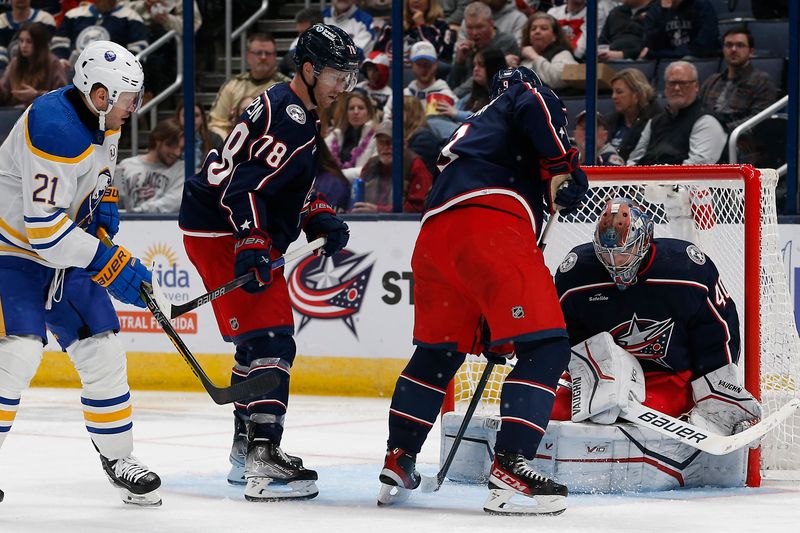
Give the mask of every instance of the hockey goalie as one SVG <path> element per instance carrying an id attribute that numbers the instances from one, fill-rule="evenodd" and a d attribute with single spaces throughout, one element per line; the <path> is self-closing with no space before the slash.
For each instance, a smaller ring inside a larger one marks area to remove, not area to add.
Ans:
<path id="1" fill-rule="evenodd" d="M 721 281 L 713 261 L 689 241 L 653 237 L 653 221 L 643 209 L 625 197 L 609 200 L 598 220 L 592 242 L 575 247 L 560 264 L 555 279 L 572 346 L 569 368 L 558 388 L 551 420 L 534 462 L 534 468 L 568 486 L 572 492 L 606 492 L 663 490 L 699 486 L 741 486 L 746 478 L 746 447 L 718 457 L 620 418 L 626 408 L 637 403 L 686 421 L 711 433 L 726 435 L 738 433 L 761 419 L 761 404 L 743 387 L 738 363 L 740 351 L 739 322 L 736 307 Z M 472 421 L 449 477 L 457 481 L 481 479 L 487 471 L 497 420 L 476 418 Z M 446 455 L 460 421 L 459 415 L 447 414 L 443 423 L 442 456 Z"/>

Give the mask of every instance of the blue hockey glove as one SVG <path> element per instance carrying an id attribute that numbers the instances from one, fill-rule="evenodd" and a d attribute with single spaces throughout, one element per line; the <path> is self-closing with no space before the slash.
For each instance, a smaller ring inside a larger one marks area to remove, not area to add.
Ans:
<path id="1" fill-rule="evenodd" d="M 93 259 L 86 268 L 87 272 L 92 276 L 92 280 L 105 287 L 112 296 L 121 302 L 145 308 L 147 304 L 141 299 L 140 290 L 142 282 L 152 283 L 152 272 L 142 264 L 140 260 L 134 257 L 124 248 L 118 245 L 108 248 L 103 243 L 99 243 L 97 251 Z"/>
<path id="2" fill-rule="evenodd" d="M 271 255 L 272 243 L 270 236 L 262 230 L 256 228 L 247 233 L 241 233 L 235 245 L 235 262 L 234 266 L 235 276 L 239 277 L 250 272 L 255 273 L 255 279 L 249 282 L 242 287 L 246 292 L 255 293 L 268 289 L 273 280 Z"/>
<path id="3" fill-rule="evenodd" d="M 306 207 L 306 217 L 304 230 L 307 236 L 309 242 L 318 237 L 323 236 L 327 237 L 326 243 L 322 249 L 324 255 L 331 256 L 346 246 L 349 240 L 349 227 L 333 210 L 329 205 L 320 200 L 315 200 Z"/>
<path id="4" fill-rule="evenodd" d="M 540 160 L 542 179 L 546 181 L 546 190 L 547 200 L 552 215 L 559 207 L 562 214 L 568 214 L 579 208 L 585 198 L 588 188 L 588 178 L 580 166 L 578 151 L 573 148 L 561 156 Z"/>
<path id="5" fill-rule="evenodd" d="M 87 232 L 97 237 L 97 229 L 101 226 L 105 228 L 109 238 L 113 239 L 119 229 L 119 213 L 117 204 L 119 196 L 118 189 L 112 186 L 108 186 L 105 190 L 103 197 L 98 205 L 93 211 L 91 220 L 87 228 Z"/>

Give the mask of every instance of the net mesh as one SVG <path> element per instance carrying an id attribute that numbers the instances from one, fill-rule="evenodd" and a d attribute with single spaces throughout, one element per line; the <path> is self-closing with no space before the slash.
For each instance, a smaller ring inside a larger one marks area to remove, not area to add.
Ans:
<path id="1" fill-rule="evenodd" d="M 742 179 L 710 179 L 696 168 L 691 176 L 683 176 L 678 186 L 673 176 L 660 176 L 657 167 L 626 181 L 605 173 L 601 179 L 592 179 L 588 198 L 580 211 L 554 224 L 547 239 L 545 260 L 552 273 L 573 247 L 590 241 L 594 227 L 607 199 L 619 196 L 631 198 L 642 204 L 655 220 L 655 237 L 672 237 L 692 241 L 713 259 L 740 315 L 741 336 L 744 340 L 745 256 L 744 252 L 745 192 Z M 778 176 L 774 170 L 762 170 L 760 219 L 761 253 L 760 281 L 758 293 L 759 302 L 761 353 L 760 376 L 764 417 L 769 415 L 792 398 L 800 397 L 800 343 L 794 321 L 793 307 L 787 284 L 787 274 L 779 247 L 775 203 L 775 188 Z M 762 471 L 800 471 L 800 415 L 796 414 L 769 434 L 762 440 Z M 485 365 L 482 358 L 470 354 L 454 380 L 455 411 L 465 410 Z M 487 385 L 476 413 L 485 416 L 498 415 L 501 385 L 513 366 L 512 362 L 496 367 Z M 746 353 L 742 342 L 744 364 L 757 359 Z"/>

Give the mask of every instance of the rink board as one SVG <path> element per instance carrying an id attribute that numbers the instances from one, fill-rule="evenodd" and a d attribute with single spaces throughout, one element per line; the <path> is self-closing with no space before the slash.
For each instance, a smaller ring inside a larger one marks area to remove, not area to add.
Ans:
<path id="1" fill-rule="evenodd" d="M 297 357 L 292 374 L 292 390 L 300 393 L 378 396 L 391 394 L 397 376 L 414 349 L 411 343 L 413 323 L 413 284 L 411 272 L 411 255 L 419 227 L 419 221 L 350 220 L 351 238 L 345 253 L 331 259 L 311 258 L 290 264 L 285 271 L 290 286 L 295 314 Z M 134 388 L 164 390 L 201 390 L 195 378 L 147 311 L 115 302 L 122 326 L 121 337 L 128 352 L 130 382 Z M 154 270 L 168 299 L 177 305 L 207 291 L 185 253 L 181 234 L 174 220 L 147 221 L 129 220 L 123 223 L 116 239 L 148 264 L 154 264 Z M 212 379 L 219 384 L 228 383 L 234 347 L 220 337 L 210 304 L 177 318 L 174 325 L 188 346 L 201 361 Z M 34 384 L 41 386 L 78 386 L 77 374 L 52 338 Z M 796 278 L 800 283 L 800 225 L 779 225 L 780 246 L 797 316 Z M 548 264 L 558 264 L 561 258 L 547 258 Z"/>

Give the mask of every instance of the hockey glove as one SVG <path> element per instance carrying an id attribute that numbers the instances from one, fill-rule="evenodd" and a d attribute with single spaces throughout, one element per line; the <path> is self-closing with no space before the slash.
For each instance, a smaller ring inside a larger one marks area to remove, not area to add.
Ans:
<path id="1" fill-rule="evenodd" d="M 563 155 L 540 160 L 542 179 L 547 182 L 547 201 L 552 214 L 558 211 L 566 215 L 576 210 L 582 203 L 588 190 L 588 178 L 580 166 L 578 151 L 572 148 Z"/>
<path id="2" fill-rule="evenodd" d="M 762 415 L 762 409 L 760 403 L 744 388 L 739 378 L 736 365 L 730 363 L 691 382 L 694 401 L 696 405 L 689 414 L 689 421 L 696 425 L 723 435 L 731 435 L 739 432 L 758 422 Z"/>
<path id="3" fill-rule="evenodd" d="M 104 194 L 100 202 L 93 212 L 92 217 L 87 229 L 87 232 L 97 237 L 97 231 L 99 227 L 104 227 L 110 239 L 113 239 L 119 229 L 119 213 L 117 204 L 119 196 L 118 189 L 112 186 L 108 186 L 105 190 Z"/>
<path id="4" fill-rule="evenodd" d="M 327 237 L 326 243 L 323 247 L 323 254 L 327 256 L 331 256 L 346 246 L 349 240 L 349 230 L 348 226 L 333 210 L 330 206 L 318 199 L 313 201 L 305 207 L 306 215 L 304 230 L 307 236 L 309 242 L 318 237 L 323 236 Z"/>
<path id="5" fill-rule="evenodd" d="M 142 282 L 152 283 L 152 273 L 142 264 L 140 260 L 134 257 L 124 248 L 118 245 L 108 248 L 101 242 L 92 261 L 86 268 L 87 272 L 92 276 L 92 280 L 105 287 L 112 296 L 122 302 L 144 308 L 147 306 L 140 296 L 140 290 Z"/>
<path id="6" fill-rule="evenodd" d="M 242 287 L 246 292 L 256 293 L 267 289 L 273 281 L 271 256 L 272 242 L 270 236 L 262 230 L 256 228 L 247 233 L 241 233 L 235 245 L 235 262 L 234 266 L 235 276 L 239 277 L 250 272 L 254 273 L 255 279 L 249 282 Z"/>

